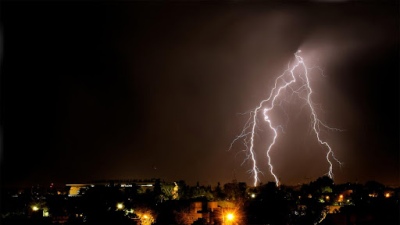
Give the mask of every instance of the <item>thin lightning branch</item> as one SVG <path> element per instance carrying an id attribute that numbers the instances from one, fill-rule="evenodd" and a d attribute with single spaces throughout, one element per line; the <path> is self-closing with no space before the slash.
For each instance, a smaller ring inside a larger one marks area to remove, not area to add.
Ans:
<path id="1" fill-rule="evenodd" d="M 322 141 L 319 135 L 319 125 L 321 124 L 323 125 L 317 116 L 311 100 L 311 96 L 313 92 L 311 86 L 310 88 L 310 84 L 308 76 L 308 71 L 306 66 L 303 61 L 303 60 L 300 56 L 296 55 L 301 61 L 304 68 L 306 81 L 308 92 L 307 99 L 307 103 L 309 106 L 311 111 L 312 119 L 313 129 L 316 135 L 318 141 L 321 145 L 325 145 L 328 149 L 328 153 L 326 155 L 326 159 L 329 164 L 329 168 L 328 175 L 331 178 L 333 178 L 333 165 L 328 156 L 332 156 L 333 159 L 341 165 L 341 162 L 337 160 L 330 146 L 326 141 Z"/>
<path id="2" fill-rule="evenodd" d="M 275 174 L 271 156 L 270 154 L 275 144 L 278 137 L 278 127 L 283 130 L 281 125 L 275 123 L 269 114 L 277 105 L 282 107 L 281 103 L 277 103 L 278 99 L 287 92 L 291 92 L 291 95 L 296 94 L 301 99 L 305 101 L 304 106 L 307 106 L 310 110 L 311 128 L 316 137 L 319 144 L 325 146 L 327 150 L 326 157 L 329 167 L 327 174 L 330 178 L 333 178 L 333 164 L 332 159 L 340 165 L 343 165 L 335 156 L 331 147 L 327 142 L 322 140 L 320 136 L 320 126 L 333 131 L 343 131 L 339 129 L 330 127 L 321 121 L 318 117 L 313 103 L 311 99 L 313 92 L 309 79 L 309 71 L 315 69 L 319 70 L 324 77 L 323 70 L 319 67 L 307 67 L 303 59 L 299 54 L 300 50 L 294 54 L 295 58 L 295 62 L 293 66 L 288 65 L 288 68 L 279 76 L 275 80 L 274 87 L 272 88 L 268 98 L 261 101 L 257 107 L 252 111 L 249 112 L 250 116 L 241 132 L 232 142 L 230 148 L 231 149 L 236 141 L 240 139 L 244 139 L 246 150 L 245 150 L 248 154 L 242 165 L 246 160 L 251 160 L 252 164 L 252 168 L 250 171 L 253 176 L 254 185 L 255 187 L 260 180 L 258 174 L 262 172 L 257 165 L 257 159 L 255 149 L 255 140 L 256 130 L 258 120 L 257 119 L 261 111 L 265 121 L 273 134 L 272 140 L 266 149 L 266 156 L 268 160 L 269 171 L 274 178 L 277 186 L 280 184 L 277 175 Z M 293 86 L 297 83 L 301 86 Z"/>

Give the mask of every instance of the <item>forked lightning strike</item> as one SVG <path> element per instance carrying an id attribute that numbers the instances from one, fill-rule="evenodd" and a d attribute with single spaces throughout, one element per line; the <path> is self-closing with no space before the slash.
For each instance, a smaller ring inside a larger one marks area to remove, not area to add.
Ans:
<path id="1" fill-rule="evenodd" d="M 278 137 L 278 129 L 279 125 L 275 124 L 269 113 L 273 110 L 277 103 L 278 98 L 286 92 L 290 91 L 295 94 L 305 101 L 305 105 L 310 109 L 311 126 L 313 133 L 315 133 L 317 140 L 319 144 L 325 146 L 327 150 L 326 157 L 329 167 L 327 175 L 331 178 L 333 178 L 333 165 L 332 160 L 336 161 L 340 166 L 341 163 L 335 156 L 333 151 L 330 145 L 320 137 L 320 126 L 324 127 L 331 130 L 340 130 L 336 128 L 331 128 L 319 120 L 311 98 L 313 91 L 310 84 L 309 77 L 309 70 L 314 68 L 308 68 L 303 59 L 299 54 L 300 50 L 294 54 L 295 58 L 295 62 L 293 66 L 288 65 L 288 69 L 275 79 L 275 83 L 267 99 L 261 101 L 257 107 L 252 111 L 250 113 L 250 117 L 246 123 L 242 131 L 231 144 L 231 148 L 236 141 L 240 139 L 244 139 L 245 146 L 248 153 L 246 160 L 250 159 L 252 162 L 252 169 L 249 171 L 253 174 L 254 186 L 256 186 L 258 181 L 260 180 L 258 176 L 261 172 L 257 164 L 255 149 L 255 137 L 257 125 L 257 118 L 262 110 L 264 120 L 273 134 L 272 142 L 266 147 L 266 151 L 265 153 L 268 160 L 269 171 L 274 178 L 277 186 L 279 186 L 279 179 L 275 173 L 270 154 L 275 144 Z M 301 85 L 296 89 L 293 85 Z M 300 95 L 305 92 L 305 96 Z M 320 68 L 316 68 L 323 72 Z"/>

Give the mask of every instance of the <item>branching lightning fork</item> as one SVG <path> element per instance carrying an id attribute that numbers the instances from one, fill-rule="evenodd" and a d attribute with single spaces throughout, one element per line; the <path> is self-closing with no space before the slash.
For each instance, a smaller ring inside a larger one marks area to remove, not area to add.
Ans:
<path id="1" fill-rule="evenodd" d="M 305 101 L 305 105 L 310 109 L 311 126 L 312 132 L 315 133 L 318 143 L 327 149 L 326 157 L 329 167 L 327 174 L 330 178 L 333 178 L 333 160 L 341 166 L 341 162 L 336 158 L 330 145 L 320 137 L 320 128 L 321 126 L 327 129 L 337 131 L 337 128 L 330 128 L 318 118 L 314 105 L 311 98 L 313 91 L 310 84 L 309 75 L 309 71 L 316 68 L 323 74 L 323 70 L 318 67 L 308 68 L 300 55 L 301 51 L 299 50 L 294 54 L 295 58 L 295 62 L 292 66 L 288 65 L 288 67 L 281 75 L 276 78 L 275 83 L 267 99 L 261 101 L 255 109 L 249 113 L 250 117 L 246 123 L 241 133 L 235 138 L 231 144 L 232 149 L 233 144 L 240 139 L 244 139 L 244 144 L 248 154 L 245 160 L 251 160 L 252 164 L 252 168 L 250 172 L 253 176 L 254 185 L 255 187 L 260 180 L 258 176 L 261 172 L 257 164 L 255 148 L 255 136 L 258 123 L 257 119 L 261 114 L 273 134 L 272 140 L 266 148 L 266 152 L 265 153 L 268 160 L 269 171 L 274 178 L 277 186 L 279 185 L 279 179 L 275 173 L 270 154 L 275 144 L 279 133 L 277 128 L 281 127 L 273 122 L 275 121 L 271 118 L 270 113 L 278 103 L 277 104 L 278 98 L 286 92 L 290 92 L 295 94 Z"/>

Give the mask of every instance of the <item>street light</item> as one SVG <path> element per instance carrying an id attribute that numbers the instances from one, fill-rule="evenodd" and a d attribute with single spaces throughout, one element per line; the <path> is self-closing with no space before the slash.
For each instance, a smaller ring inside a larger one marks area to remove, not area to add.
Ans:
<path id="1" fill-rule="evenodd" d="M 231 223 L 235 220 L 235 216 L 234 213 L 230 212 L 228 213 L 226 213 L 223 217 L 223 223 L 224 225 L 229 224 L 233 224 Z"/>
<path id="2" fill-rule="evenodd" d="M 341 202 L 343 202 L 344 197 L 342 193 L 341 195 L 340 193 L 338 201 Z"/>
<path id="3" fill-rule="evenodd" d="M 117 203 L 117 208 L 118 210 L 122 210 L 124 207 L 123 203 Z"/>
<path id="4" fill-rule="evenodd" d="M 227 220 L 229 221 L 233 221 L 234 219 L 234 214 L 232 213 L 228 213 L 226 216 Z"/>

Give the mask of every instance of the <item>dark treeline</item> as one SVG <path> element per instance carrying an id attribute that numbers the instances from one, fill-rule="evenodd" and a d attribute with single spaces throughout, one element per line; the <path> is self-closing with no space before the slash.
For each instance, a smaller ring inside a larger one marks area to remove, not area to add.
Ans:
<path id="1" fill-rule="evenodd" d="M 363 184 L 354 183 L 336 184 L 328 177 L 321 177 L 312 182 L 294 187 L 282 185 L 278 187 L 272 182 L 254 187 L 249 187 L 246 183 L 234 181 L 230 183 L 222 184 L 218 183 L 214 186 L 205 186 L 198 183 L 193 186 L 187 185 L 184 180 L 170 183 L 157 180 L 151 185 L 139 185 L 135 183 L 123 184 L 116 182 L 99 185 L 81 185 L 74 195 L 72 186 L 57 188 L 51 186 L 46 188 L 35 185 L 30 188 L 3 188 L 1 194 L 1 224 L 89 224 L 177 224 L 181 225 L 202 224 L 238 224 L 305 225 L 309 224 L 336 225 L 399 225 L 399 203 L 400 195 L 399 188 L 389 187 L 374 181 L 370 181 Z M 234 212 L 234 217 L 228 219 L 227 212 Z"/>

